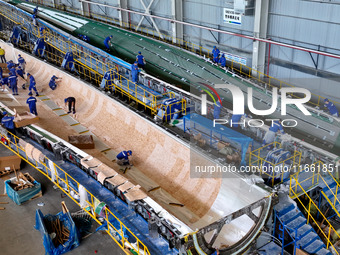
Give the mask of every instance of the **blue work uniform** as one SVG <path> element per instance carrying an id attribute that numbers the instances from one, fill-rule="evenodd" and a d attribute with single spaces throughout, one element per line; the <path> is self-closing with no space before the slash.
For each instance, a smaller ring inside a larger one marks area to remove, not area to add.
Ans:
<path id="1" fill-rule="evenodd" d="M 214 114 L 213 112 L 214 119 L 219 119 L 222 106 L 219 100 L 215 103 L 217 104 L 214 104 Z"/>
<path id="2" fill-rule="evenodd" d="M 36 88 L 36 83 L 34 78 L 31 74 L 30 79 L 29 88 L 29 92 L 30 90 L 29 95 L 32 95 L 32 89 L 35 91 L 37 96 L 39 95 Z"/>
<path id="3" fill-rule="evenodd" d="M 11 61 L 10 61 L 6 63 L 7 65 L 7 67 L 10 71 L 11 68 L 15 66 L 15 64 Z"/>
<path id="4" fill-rule="evenodd" d="M 224 54 L 222 54 L 222 56 L 219 60 L 219 64 L 223 67 L 227 66 L 226 65 L 226 59 Z"/>
<path id="5" fill-rule="evenodd" d="M 144 68 L 145 64 L 144 63 L 144 56 L 140 54 L 139 53 L 136 57 L 138 65 L 138 67 L 143 68 Z"/>
<path id="6" fill-rule="evenodd" d="M 45 27 L 41 27 L 39 28 L 40 36 L 41 37 L 43 37 L 44 33 L 44 31 Z"/>
<path id="7" fill-rule="evenodd" d="M 3 76 L 3 70 L 0 66 L 0 78 L 4 77 Z"/>
<path id="8" fill-rule="evenodd" d="M 59 78 L 53 75 L 51 79 L 50 78 L 49 87 L 53 90 L 55 90 L 57 86 L 56 82 L 54 78 Z"/>
<path id="9" fill-rule="evenodd" d="M 236 129 L 239 128 L 239 124 L 238 124 L 241 119 L 243 115 L 244 114 L 233 114 L 231 120 L 231 125 L 232 125 L 231 127 Z"/>
<path id="10" fill-rule="evenodd" d="M 8 85 L 8 77 L 3 77 L 1 81 L 1 84 L 4 85 Z"/>
<path id="11" fill-rule="evenodd" d="M 1 122 L 4 126 L 7 129 L 11 129 L 12 131 L 15 127 L 14 126 L 14 117 L 12 116 L 4 116 L 1 121 Z"/>
<path id="12" fill-rule="evenodd" d="M 131 70 L 132 80 L 134 83 L 138 82 L 138 77 L 139 69 L 137 65 L 133 64 L 131 66 Z"/>
<path id="13" fill-rule="evenodd" d="M 220 51 L 218 48 L 214 47 L 213 51 L 212 49 L 213 58 L 213 62 L 218 63 L 218 62 Z"/>
<path id="14" fill-rule="evenodd" d="M 330 114 L 337 117 L 339 116 L 338 110 L 335 105 L 331 102 L 329 100 L 329 103 L 324 105 L 326 106 L 324 107 L 327 107 L 329 111 Z"/>
<path id="15" fill-rule="evenodd" d="M 105 48 L 109 50 L 110 49 L 110 45 L 108 44 L 111 39 L 109 35 L 108 37 L 105 38 L 104 43 Z"/>
<path id="16" fill-rule="evenodd" d="M 36 106 L 37 99 L 35 97 L 31 96 L 27 99 L 26 103 L 29 105 L 30 112 L 33 114 L 38 115 L 37 113 Z"/>
<path id="17" fill-rule="evenodd" d="M 120 160 L 123 159 L 128 160 L 128 156 L 129 158 L 128 153 L 127 151 L 123 151 L 121 152 L 116 156 L 118 160 L 119 158 Z"/>
<path id="18" fill-rule="evenodd" d="M 17 82 L 17 76 L 12 74 L 8 77 L 8 82 L 12 90 L 13 94 L 14 95 L 18 95 Z"/>
<path id="19" fill-rule="evenodd" d="M 24 79 L 24 70 L 19 67 L 16 71 L 17 75 L 18 75 Z"/>
<path id="20" fill-rule="evenodd" d="M 11 67 L 13 68 L 9 69 L 9 74 L 11 75 L 15 75 L 16 77 L 16 71 L 15 67 Z"/>

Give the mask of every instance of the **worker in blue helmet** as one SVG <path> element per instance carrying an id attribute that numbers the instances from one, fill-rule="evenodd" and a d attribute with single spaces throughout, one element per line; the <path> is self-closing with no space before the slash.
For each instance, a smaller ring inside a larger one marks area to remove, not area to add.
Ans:
<path id="1" fill-rule="evenodd" d="M 214 110 L 213 115 L 214 119 L 218 119 L 220 118 L 221 108 L 222 110 L 222 105 L 220 101 L 220 100 L 216 100 L 218 101 L 214 104 Z M 221 102 L 222 100 L 223 102 L 223 98 L 221 98 Z"/>
<path id="2" fill-rule="evenodd" d="M 141 51 L 139 51 L 137 57 L 136 55 L 136 60 L 139 68 L 140 68 L 144 69 L 145 67 L 146 62 L 144 57 L 141 53 Z"/>
<path id="3" fill-rule="evenodd" d="M 132 151 L 130 150 L 126 151 L 121 151 L 116 157 L 116 161 L 118 165 L 123 166 L 128 166 L 126 165 L 132 166 L 132 164 L 130 164 L 129 156 L 133 155 L 132 154 Z"/>
<path id="4" fill-rule="evenodd" d="M 55 90 L 57 86 L 57 83 L 61 81 L 62 78 L 56 77 L 58 76 L 53 75 L 50 80 L 49 85 L 49 87 L 53 90 Z"/>
<path id="5" fill-rule="evenodd" d="M 14 122 L 15 116 L 9 116 L 7 112 L 5 111 L 2 113 L 3 117 L 1 120 L 1 123 L 4 128 L 9 132 L 8 136 L 13 142 L 14 140 L 14 139 L 11 134 L 16 135 L 16 130 Z"/>
<path id="6" fill-rule="evenodd" d="M 111 35 L 107 37 L 104 39 L 104 45 L 106 49 L 106 50 L 110 51 L 111 39 L 114 37 Z"/>
<path id="7" fill-rule="evenodd" d="M 32 114 L 38 115 L 37 111 L 36 106 L 37 99 L 35 97 L 31 96 L 27 99 L 26 103 L 29 105 L 29 109 Z"/>
<path id="8" fill-rule="evenodd" d="M 325 104 L 324 107 L 328 108 L 330 115 L 337 117 L 339 117 L 339 113 L 337 107 L 333 104 L 335 103 L 330 102 L 329 99 L 326 98 L 324 101 Z"/>
<path id="9" fill-rule="evenodd" d="M 219 61 L 219 57 L 220 51 L 215 45 L 212 51 L 213 57 L 213 61 L 214 63 L 218 63 Z"/>
<path id="10" fill-rule="evenodd" d="M 18 95 L 17 81 L 18 79 L 16 75 L 16 72 L 14 75 L 12 72 L 8 78 L 8 82 L 12 90 L 13 94 L 14 95 Z"/>
<path id="11" fill-rule="evenodd" d="M 27 94 L 31 96 L 32 94 L 32 90 L 34 90 L 36 94 L 36 96 L 39 96 L 39 94 L 36 88 L 36 84 L 35 79 L 30 73 L 27 73 L 27 79 L 29 79 L 29 94 Z"/>
<path id="12" fill-rule="evenodd" d="M 138 72 L 139 74 L 138 62 L 136 61 L 135 60 L 134 64 L 131 65 L 131 70 L 132 82 L 136 83 L 137 81 L 138 83 Z"/>
<path id="13" fill-rule="evenodd" d="M 222 54 L 221 58 L 219 60 L 219 62 L 218 62 L 221 67 L 225 67 L 226 65 L 226 61 L 225 54 Z"/>
<path id="14" fill-rule="evenodd" d="M 272 124 L 268 131 L 266 133 L 263 140 L 262 146 L 273 143 L 275 141 L 276 133 L 281 132 L 281 134 L 283 134 L 285 133 L 283 127 L 281 123 L 281 120 L 274 120 L 276 121 L 272 121 Z M 267 150 L 268 149 L 271 149 L 272 146 L 268 146 Z"/>
<path id="15" fill-rule="evenodd" d="M 18 57 L 18 64 L 20 68 L 21 66 L 21 68 L 25 73 L 25 68 L 26 62 L 24 58 L 19 54 Z"/>
<path id="16" fill-rule="evenodd" d="M 69 109 L 68 113 L 71 113 L 73 110 L 73 114 L 77 113 L 76 112 L 75 107 L 76 99 L 73 97 L 69 97 L 64 99 L 65 105 L 65 107 L 68 103 L 68 109 Z"/>

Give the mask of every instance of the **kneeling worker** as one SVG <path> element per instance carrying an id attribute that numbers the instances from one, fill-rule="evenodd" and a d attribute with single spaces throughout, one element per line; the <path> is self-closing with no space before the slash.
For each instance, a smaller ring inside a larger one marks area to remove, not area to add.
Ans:
<path id="1" fill-rule="evenodd" d="M 120 152 L 116 157 L 118 166 L 119 165 L 122 166 L 128 165 L 132 166 L 132 164 L 130 164 L 129 157 L 130 156 L 132 155 L 132 151 L 130 150 L 128 151 L 124 151 Z"/>

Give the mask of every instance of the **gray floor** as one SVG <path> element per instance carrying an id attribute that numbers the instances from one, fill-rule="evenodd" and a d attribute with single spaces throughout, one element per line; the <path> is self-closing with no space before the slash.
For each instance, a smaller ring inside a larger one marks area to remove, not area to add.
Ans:
<path id="1" fill-rule="evenodd" d="M 53 189 L 52 183 L 44 176 L 26 163 L 22 171 L 24 173 L 29 172 L 36 180 L 42 184 L 43 196 L 39 198 L 26 202 L 19 206 L 14 203 L 8 196 L 0 197 L 0 202 L 10 202 L 0 206 L 7 208 L 4 210 L 0 210 L 0 255 L 42 255 L 46 253 L 42 242 L 42 238 L 39 231 L 34 229 L 35 221 L 35 213 L 36 209 L 40 209 L 43 214 L 56 214 L 61 211 L 61 201 L 65 201 L 70 213 L 79 211 L 80 209 L 72 200 L 67 197 L 61 198 L 62 192 L 58 189 Z M 105 232 L 99 231 L 82 240 L 79 247 L 67 253 L 71 255 L 86 254 L 95 254 L 95 250 L 99 254 L 112 254 L 116 255 L 125 254 L 119 247 Z M 0 156 L 10 155 L 7 149 L 0 144 Z M 4 180 L 8 177 L 0 179 L 0 194 L 4 193 Z M 41 202 L 45 204 L 43 207 L 36 205 Z M 94 228 L 98 227 L 96 222 Z M 12 173 L 10 177 L 15 176 Z"/>

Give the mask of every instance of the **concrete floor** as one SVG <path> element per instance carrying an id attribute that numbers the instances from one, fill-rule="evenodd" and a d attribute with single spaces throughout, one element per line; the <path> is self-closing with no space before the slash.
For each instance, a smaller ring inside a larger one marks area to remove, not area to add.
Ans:
<path id="1" fill-rule="evenodd" d="M 0 210 L 0 254 L 7 255 L 44 255 L 45 251 L 40 233 L 34 228 L 35 222 L 35 213 L 36 209 L 40 209 L 44 215 L 49 214 L 56 214 L 61 211 L 61 201 L 65 201 L 70 212 L 76 212 L 80 210 L 77 204 L 67 197 L 61 198 L 62 191 L 58 189 L 54 189 L 52 183 L 44 176 L 32 167 L 26 164 L 21 171 L 24 173 L 28 172 L 32 176 L 42 185 L 43 196 L 26 202 L 19 206 L 14 203 L 8 196 L 0 197 L 0 202 L 10 202 L 0 206 L 7 208 L 4 210 Z M 71 255 L 100 254 L 109 254 L 118 255 L 125 254 L 120 248 L 105 232 L 99 231 L 82 240 L 79 247 L 67 253 Z M 8 179 L 14 176 L 14 172 L 13 174 L 2 177 L 0 181 L 0 194 L 4 193 L 4 180 Z M 0 157 L 14 154 L 4 147 L 0 145 Z M 36 204 L 43 202 L 45 205 L 41 207 Z M 94 223 L 94 229 L 98 227 L 98 223 Z"/>

